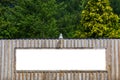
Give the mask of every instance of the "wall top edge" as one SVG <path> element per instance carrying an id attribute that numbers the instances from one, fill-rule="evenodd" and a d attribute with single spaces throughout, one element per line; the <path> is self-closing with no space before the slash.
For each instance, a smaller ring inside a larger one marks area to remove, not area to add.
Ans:
<path id="1" fill-rule="evenodd" d="M 66 39 L 62 39 L 62 40 L 120 40 L 120 37 L 119 39 L 117 38 L 112 38 L 114 39 L 110 38 L 75 38 L 77 39 L 73 38 L 64 38 Z M 37 39 L 32 38 L 34 39 L 28 39 L 30 38 L 26 39 L 28 38 L 24 39 L 0 39 L 0 41 L 5 40 L 61 40 L 61 39 L 53 39 L 49 38 L 50 39 L 44 38 L 46 39 L 43 38 L 39 39 L 41 38 Z"/>

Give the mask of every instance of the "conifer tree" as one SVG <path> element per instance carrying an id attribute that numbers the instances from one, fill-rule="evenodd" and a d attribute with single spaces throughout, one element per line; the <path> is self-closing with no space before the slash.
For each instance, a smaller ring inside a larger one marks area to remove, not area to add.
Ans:
<path id="1" fill-rule="evenodd" d="M 111 8 L 108 0 L 89 0 L 86 6 L 85 5 L 85 9 L 82 11 L 81 18 L 82 16 L 81 23 L 83 28 L 82 29 L 84 30 L 80 30 L 83 32 L 77 31 L 76 32 L 75 37 L 84 38 L 118 38 L 120 37 L 119 32 L 120 32 L 119 29 L 120 29 L 118 25 L 119 19 L 118 15 L 114 14 L 112 8 Z"/>

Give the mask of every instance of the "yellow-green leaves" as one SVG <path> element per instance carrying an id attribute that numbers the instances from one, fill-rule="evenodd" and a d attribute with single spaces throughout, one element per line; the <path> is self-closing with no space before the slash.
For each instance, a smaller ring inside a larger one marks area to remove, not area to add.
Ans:
<path id="1" fill-rule="evenodd" d="M 120 28 L 117 26 L 119 19 L 119 17 L 117 15 L 112 12 L 112 8 L 110 7 L 109 2 L 108 0 L 89 0 L 88 3 L 85 8 L 82 12 L 81 17 L 82 15 L 81 24 L 83 25 L 84 29 L 82 33 L 83 33 L 85 34 L 84 38 L 86 38 L 86 35 L 87 37 L 88 38 L 110 38 L 114 37 L 112 38 L 118 37 L 116 38 L 120 37 L 118 36 L 120 32 Z M 84 34 L 79 34 L 82 35 Z M 87 33 L 87 35 L 86 34 L 85 33 Z M 80 37 L 79 35 L 78 37 Z"/>

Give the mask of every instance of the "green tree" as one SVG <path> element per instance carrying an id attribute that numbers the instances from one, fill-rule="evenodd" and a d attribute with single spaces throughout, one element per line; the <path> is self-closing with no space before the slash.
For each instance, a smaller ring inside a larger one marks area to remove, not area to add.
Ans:
<path id="1" fill-rule="evenodd" d="M 75 32 L 77 33 L 74 35 L 76 38 L 119 38 L 120 36 L 120 29 L 118 25 L 119 19 L 119 17 L 115 14 L 113 12 L 112 8 L 111 8 L 108 0 L 89 0 L 85 8 L 82 12 L 81 16 L 82 18 L 81 20 L 82 28 L 79 28 L 83 30 L 79 30 Z"/>
<path id="2" fill-rule="evenodd" d="M 74 33 L 78 28 L 77 27 L 80 23 L 80 21 L 79 21 L 81 18 L 80 14 L 82 10 L 83 10 L 85 5 L 87 2 L 87 0 L 59 0 L 57 1 L 61 3 L 61 2 L 65 3 L 63 5 L 64 8 L 61 10 L 59 10 L 59 13 L 60 15 L 57 21 L 57 24 L 59 28 L 59 32 L 63 33 L 65 39 L 66 38 L 73 38 L 74 34 Z"/>
<path id="3" fill-rule="evenodd" d="M 110 5 L 112 6 L 114 13 L 118 14 L 119 16 L 120 14 L 120 0 L 110 0 Z"/>
<path id="4" fill-rule="evenodd" d="M 0 38 L 15 38 L 16 37 L 16 33 L 18 32 L 17 26 L 16 28 L 14 24 L 14 19 L 13 18 L 15 17 L 10 14 L 10 11 L 14 3 L 11 1 L 1 0 L 0 3 Z"/>
<path id="5" fill-rule="evenodd" d="M 62 4 L 57 4 L 56 0 L 35 0 L 37 1 L 31 0 L 20 0 L 14 1 L 2 0 L 0 3 L 0 33 L 0 38 L 58 38 L 59 33 L 57 25 L 57 21 L 56 17 L 58 13 L 58 9 L 60 9 L 61 5 Z"/>

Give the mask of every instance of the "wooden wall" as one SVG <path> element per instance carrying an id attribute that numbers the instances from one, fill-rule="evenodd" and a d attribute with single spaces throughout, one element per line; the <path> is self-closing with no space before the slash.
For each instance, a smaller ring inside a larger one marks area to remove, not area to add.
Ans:
<path id="1" fill-rule="evenodd" d="M 66 39 L 62 40 L 56 39 L 20 39 L 16 39 L 12 40 L 0 40 L 0 80 L 120 80 L 120 44 L 120 39 Z M 107 71 L 78 71 L 64 72 L 66 71 L 60 72 L 62 71 L 54 72 L 55 71 L 51 72 L 31 71 L 16 71 L 15 68 L 15 48 L 105 48 L 106 50 L 106 62 L 107 66 L 106 67 Z M 71 78 L 70 76 L 71 74 Z M 62 75 L 64 76 L 61 76 Z M 40 77 L 41 76 L 43 77 Z M 52 76 L 54 77 L 51 77 Z"/>

